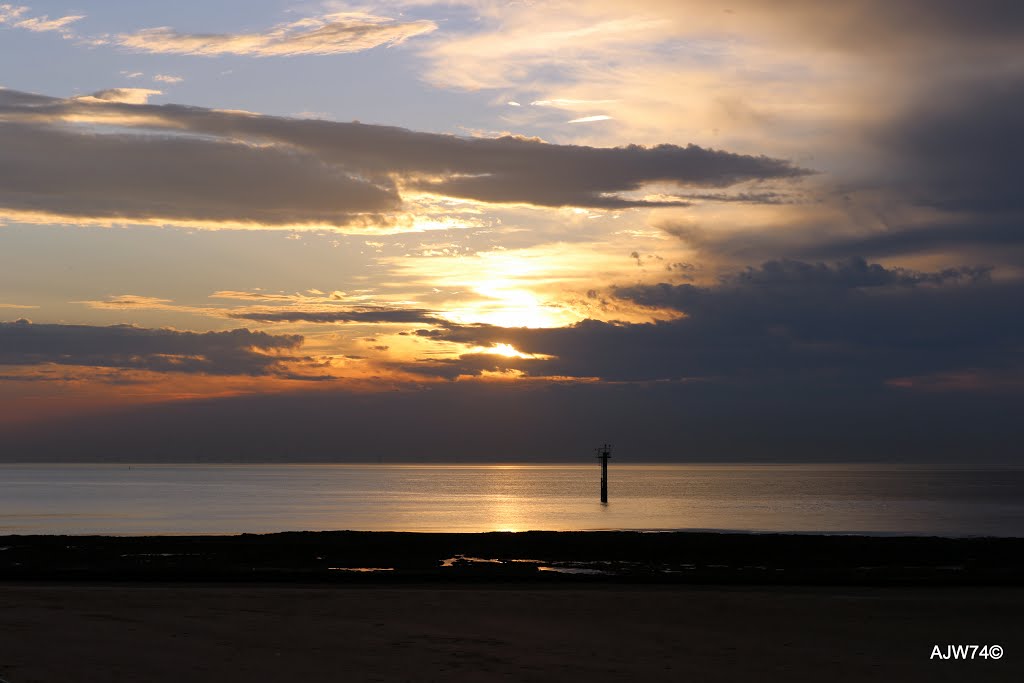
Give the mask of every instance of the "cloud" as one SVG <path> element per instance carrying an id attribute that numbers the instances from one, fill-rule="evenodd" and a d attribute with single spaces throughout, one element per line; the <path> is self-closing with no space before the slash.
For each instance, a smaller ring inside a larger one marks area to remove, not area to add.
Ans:
<path id="1" fill-rule="evenodd" d="M 869 254 L 876 257 L 919 254 L 945 250 L 960 252 L 970 251 L 983 253 L 987 259 L 995 259 L 1015 265 L 1024 264 L 1024 255 L 1021 251 L 1024 236 L 1019 219 L 1015 217 L 996 217 L 970 216 L 947 221 L 938 220 L 924 225 L 895 225 L 890 229 L 857 236 L 840 236 L 796 247 L 794 251 L 804 258 L 843 258 L 853 254 Z"/>
<path id="2" fill-rule="evenodd" d="M 574 99 L 553 99 L 549 100 L 537 100 L 530 102 L 531 106 L 546 107 L 551 107 L 570 110 L 591 107 L 595 105 L 602 105 L 616 103 L 615 99 L 586 100 Z"/>
<path id="3" fill-rule="evenodd" d="M 277 301 L 299 302 L 308 300 L 308 296 L 301 294 L 287 294 L 258 291 L 245 291 L 221 290 L 210 294 L 210 298 L 238 299 L 244 300 Z"/>
<path id="4" fill-rule="evenodd" d="M 296 350 L 304 339 L 297 335 L 273 335 L 241 329 L 223 332 L 196 333 L 166 329 L 150 329 L 124 325 L 102 327 L 81 325 L 35 324 L 22 320 L 14 322 L 0 322 L 0 365 L 25 366 L 56 364 L 61 365 L 135 369 L 163 372 L 262 376 L 282 373 L 281 362 L 289 357 L 283 354 Z"/>
<path id="5" fill-rule="evenodd" d="M 5 3 L 0 5 L 0 25 L 6 25 L 35 32 L 49 32 L 54 31 L 69 35 L 68 27 L 73 23 L 85 18 L 84 15 L 69 15 L 53 19 L 45 15 L 37 17 L 29 17 L 25 15 L 32 10 L 26 6 L 19 6 Z"/>
<path id="6" fill-rule="evenodd" d="M 425 51 L 433 63 L 432 78 L 437 82 L 468 88 L 515 86 L 538 76 L 565 83 L 565 76 L 588 64 L 618 70 L 659 54 L 649 46 L 662 47 L 660 58 L 678 62 L 689 54 L 672 41 L 685 41 L 698 50 L 703 62 L 726 60 L 749 45 L 768 44 L 773 51 L 816 52 L 826 61 L 836 55 L 909 60 L 951 55 L 990 55 L 995 51 L 1015 48 L 1024 34 L 1024 12 L 1015 0 L 985 0 L 967 5 L 957 0 L 849 0 L 840 8 L 810 0 L 741 0 L 729 3 L 728 9 L 699 0 L 636 0 L 625 11 L 621 3 L 604 0 L 553 0 L 543 3 L 477 2 L 479 30 L 447 36 L 426 46 Z M 541 103 L 601 99 L 597 97 L 560 95 L 537 98 Z"/>
<path id="7" fill-rule="evenodd" d="M 947 259 L 965 257 L 1016 268 L 1024 264 L 1024 195 L 1019 191 L 1024 170 L 1024 74 L 1019 68 L 1008 73 L 998 70 L 985 74 L 947 74 L 919 87 L 917 92 L 891 114 L 849 133 L 874 158 L 862 165 L 857 174 L 819 196 L 817 209 L 801 206 L 778 214 L 770 224 L 723 229 L 722 224 L 697 226 L 681 220 L 664 222 L 660 226 L 709 258 L 726 255 L 766 258 L 785 256 L 807 259 L 833 259 L 864 255 L 873 258 L 898 256 L 943 256 Z M 683 199 L 697 196 L 684 192 Z"/>
<path id="8" fill-rule="evenodd" d="M 699 228 L 680 223 L 665 228 L 708 257 L 770 258 L 785 255 L 803 259 L 836 259 L 862 255 L 878 259 L 897 255 L 936 265 L 974 260 L 998 265 L 1005 276 L 1024 266 L 1024 205 L 1019 188 L 1024 172 L 1024 97 L 1024 70 L 1012 61 L 997 69 L 956 68 L 923 75 L 905 100 L 887 114 L 848 131 L 851 138 L 870 160 L 859 165 L 856 176 L 834 186 L 831 193 L 820 198 L 817 208 L 799 207 L 780 213 L 770 222 L 727 229 L 706 223 Z"/>
<path id="9" fill-rule="evenodd" d="M 547 65 L 568 63 L 573 59 L 591 60 L 595 55 L 608 54 L 625 47 L 657 40 L 669 26 L 665 19 L 652 13 L 631 12 L 624 17 L 621 6 L 608 9 L 585 3 L 558 2 L 541 5 L 511 5 L 507 3 L 488 3 L 481 13 L 480 30 L 451 36 L 423 47 L 432 65 L 429 77 L 434 83 L 468 89 L 514 86 L 535 76 Z M 573 100 L 601 100 L 601 97 L 574 98 L 546 96 L 532 100 L 540 106 L 553 106 Z"/>
<path id="10" fill-rule="evenodd" d="M 0 4 L 0 24 L 11 23 L 16 20 L 22 15 L 30 9 L 24 6 L 16 6 L 4 3 L 6 4 Z"/>
<path id="11" fill-rule="evenodd" d="M 84 18 L 84 15 L 70 15 L 50 20 L 49 17 L 45 16 L 22 20 L 15 23 L 14 26 L 35 32 L 46 32 L 53 31 L 66 32 L 69 25 Z"/>
<path id="12" fill-rule="evenodd" d="M 422 20 L 398 22 L 388 18 L 362 13 L 336 13 L 314 18 L 309 18 L 277 26 L 263 33 L 215 34 L 196 34 L 180 33 L 169 27 L 149 28 L 137 32 L 117 35 L 112 41 L 119 45 L 137 51 L 161 54 L 180 54 L 204 56 L 241 55 L 261 57 L 307 55 L 330 55 L 357 52 L 384 45 L 397 45 L 412 37 L 429 33 L 437 29 L 435 22 Z"/>
<path id="13" fill-rule="evenodd" d="M 1019 46 L 1024 39 L 1024 8 L 1010 0 L 984 0 L 976 5 L 949 0 L 851 0 L 839 8 L 812 0 L 741 0 L 726 6 L 694 0 L 638 0 L 627 7 L 607 0 L 554 1 L 542 3 L 475 2 L 476 20 L 471 30 L 442 34 L 423 46 L 432 83 L 465 89 L 502 88 L 501 96 L 552 106 L 602 100 L 606 103 L 580 112 L 579 116 L 596 112 L 614 117 L 615 126 L 590 126 L 572 132 L 589 141 L 627 138 L 648 143 L 679 138 L 699 144 L 805 160 L 823 172 L 821 195 L 836 187 L 890 178 L 903 161 L 870 144 L 874 128 L 911 105 L 927 120 L 930 106 L 971 105 L 971 93 L 951 83 L 976 80 L 1001 81 L 1008 95 L 1020 91 Z M 563 121 L 517 110 L 514 120 L 536 126 L 559 126 Z M 1008 107 L 1007 120 L 1018 111 Z"/>
<path id="14" fill-rule="evenodd" d="M 724 284 L 741 287 L 796 287 L 858 289 L 876 287 L 912 287 L 925 284 L 938 285 L 953 283 L 977 283 L 989 280 L 991 268 L 982 266 L 951 268 L 936 272 L 919 272 L 898 267 L 886 268 L 876 263 L 871 265 L 861 258 L 854 258 L 834 264 L 809 263 L 793 260 L 769 261 L 756 268 L 750 267 L 724 279 Z"/>
<path id="15" fill-rule="evenodd" d="M 162 94 L 160 90 L 141 88 L 114 88 L 98 91 L 89 95 L 73 98 L 77 101 L 81 102 L 104 103 L 104 102 L 130 104 L 143 104 L 147 103 L 150 97 Z"/>
<path id="16" fill-rule="evenodd" d="M 731 14 L 716 17 L 710 7 L 706 7 L 701 18 L 694 22 L 696 26 L 731 26 L 748 33 L 757 31 L 822 46 L 860 52 L 865 50 L 887 52 L 926 48 L 931 50 L 950 49 L 970 44 L 978 46 L 1013 46 L 1024 34 L 1024 8 L 1012 0 L 984 0 L 968 5 L 956 0 L 851 0 L 837 10 L 811 0 L 784 0 L 780 2 L 761 0 L 741 0 L 730 4 Z M 674 3 L 681 18 L 700 3 Z M 664 7 L 670 4 L 655 0 L 653 4 Z"/>
<path id="17" fill-rule="evenodd" d="M 282 226 L 301 224 L 345 225 L 365 216 L 401 210 L 400 191 L 427 192 L 483 202 L 606 208 L 654 206 L 676 203 L 628 196 L 651 182 L 689 187 L 724 187 L 750 180 L 789 180 L 809 173 L 784 160 L 737 154 L 694 146 L 659 145 L 604 148 L 552 144 L 510 136 L 494 139 L 455 137 L 384 126 L 297 119 L 169 105 L 126 104 L 114 100 L 140 97 L 139 89 L 117 89 L 67 101 L 0 89 L 0 207 L 16 211 L 115 220 L 217 221 Z M 111 133 L 65 123 L 73 122 L 112 123 L 120 127 Z"/>
<path id="18" fill-rule="evenodd" d="M 604 121 L 613 119 L 613 117 L 606 115 L 593 115 L 570 120 L 569 119 L 568 123 L 584 123 Z"/>
<path id="19" fill-rule="evenodd" d="M 268 323 L 283 322 L 334 323 L 437 323 L 442 321 L 433 311 L 421 309 L 388 308 L 377 306 L 366 306 L 357 308 L 342 310 L 295 310 L 253 311 L 249 310 L 230 313 L 228 317 Z"/>
<path id="20" fill-rule="evenodd" d="M 344 224 L 351 213 L 397 209 L 399 200 L 393 189 L 357 179 L 303 151 L 276 147 L 261 147 L 238 142 L 166 135 L 100 134 L 50 126 L 9 123 L 0 124 L 0 207 L 73 219 L 84 217 L 124 221 L 136 219 L 243 222 L 270 226 L 307 223 Z"/>
<path id="21" fill-rule="evenodd" d="M 180 76 L 171 75 L 163 74 L 158 74 L 153 76 L 153 80 L 159 82 L 169 84 L 175 84 L 183 82 L 184 78 Z"/>
<path id="22" fill-rule="evenodd" d="M 887 151 L 890 159 L 901 170 L 900 187 L 918 202 L 950 211 L 993 212 L 1024 211 L 1024 195 L 1021 191 L 1021 181 L 1024 176 L 1024 71 L 1015 74 L 947 81 L 924 93 L 897 118 L 876 132 L 876 142 Z"/>
<path id="23" fill-rule="evenodd" d="M 978 369 L 1022 371 L 1018 350 L 1024 342 L 1024 287 L 1019 281 L 991 281 L 986 268 L 968 267 L 929 272 L 890 268 L 853 259 L 835 264 L 774 261 L 733 273 L 712 286 L 667 283 L 619 287 L 614 296 L 640 305 L 677 310 L 683 317 L 658 323 L 632 324 L 586 320 L 568 327 L 547 329 L 504 328 L 485 325 L 454 325 L 417 332 L 425 338 L 469 345 L 509 344 L 523 353 L 551 356 L 549 360 L 489 357 L 485 367 L 514 368 L 535 376 L 596 377 L 616 381 L 708 381 L 725 383 L 739 390 L 773 382 L 805 382 L 820 388 L 878 386 L 899 377 Z M 484 359 L 472 357 L 446 361 L 427 360 L 422 371 L 450 375 L 479 373 Z"/>
<path id="24" fill-rule="evenodd" d="M 121 310 L 136 308 L 154 309 L 161 308 L 173 309 L 173 301 L 169 299 L 129 294 L 112 296 L 105 300 L 94 300 L 71 302 L 84 304 L 96 309 Z"/>
<path id="25" fill-rule="evenodd" d="M 629 198 L 623 194 L 641 189 L 645 184 L 663 182 L 693 187 L 724 187 L 749 180 L 798 178 L 809 173 L 784 161 L 761 156 L 739 155 L 692 145 L 627 146 L 614 148 L 556 145 L 510 137 L 493 140 L 476 139 L 471 150 L 460 159 L 465 165 L 460 172 L 438 180 L 428 179 L 412 183 L 415 188 L 439 194 L 496 203 L 524 203 L 554 207 L 571 206 L 601 208 L 620 208 L 670 205 L 674 202 Z"/>

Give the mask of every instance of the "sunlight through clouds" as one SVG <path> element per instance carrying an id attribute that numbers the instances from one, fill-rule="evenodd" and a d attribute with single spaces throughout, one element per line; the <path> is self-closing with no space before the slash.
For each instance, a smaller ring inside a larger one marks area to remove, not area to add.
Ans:
<path id="1" fill-rule="evenodd" d="M 140 403 L 302 394 L 314 407 L 385 394 L 411 416 L 444 388 L 459 419 L 492 428 L 554 386 L 571 388 L 566 406 L 607 406 L 637 435 L 695 414 L 691 426 L 743 423 L 755 434 L 777 423 L 834 425 L 846 444 L 864 434 L 895 444 L 895 416 L 916 416 L 919 425 L 953 424 L 960 415 L 979 415 L 964 443 L 1010 434 L 999 399 L 1024 387 L 1021 240 L 1024 5 L 995 0 L 848 0 L 731 0 L 727 6 L 693 0 L 501 2 L 497 0 L 383 0 L 371 7 L 338 0 L 309 3 L 120 3 L 81 0 L 32 7 L 0 2 L 0 58 L 6 66 L 0 101 L 0 405 L 31 422 L 24 400 L 60 415 Z M 549 430 L 580 428 L 557 414 Z M 508 404 L 492 409 L 471 391 Z"/>

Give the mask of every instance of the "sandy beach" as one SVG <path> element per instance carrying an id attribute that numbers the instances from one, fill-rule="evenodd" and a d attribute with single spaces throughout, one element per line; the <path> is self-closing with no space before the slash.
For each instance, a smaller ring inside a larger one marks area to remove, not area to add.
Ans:
<path id="1" fill-rule="evenodd" d="M 9 683 L 168 683 L 318 681 L 821 681 L 1012 681 L 1024 678 L 1023 590 L 1018 588 L 710 587 L 593 585 L 551 588 L 532 584 L 381 586 L 288 586 L 272 585 L 0 584 L 0 677 Z M 934 644 L 1001 644 L 1006 650 L 1002 660 L 944 661 L 929 659 Z"/>
<path id="2" fill-rule="evenodd" d="M 208 537 L 131 537 L 9 536 L 0 538 L 0 677 L 6 683 L 130 683 L 330 681 L 821 681 L 963 681 L 1024 680 L 1024 590 L 1019 539 L 888 538 L 725 534 L 650 534 L 621 532 L 445 534 L 328 532 Z M 932 659 L 933 646 L 971 644 L 1003 646 L 1004 658 L 961 661 Z"/>

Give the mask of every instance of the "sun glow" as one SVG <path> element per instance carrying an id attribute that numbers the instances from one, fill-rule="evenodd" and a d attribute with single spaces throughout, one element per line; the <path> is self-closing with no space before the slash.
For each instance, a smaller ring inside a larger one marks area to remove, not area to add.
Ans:
<path id="1" fill-rule="evenodd" d="M 552 356 L 541 354 L 532 354 L 521 352 L 509 343 L 498 343 L 488 347 L 476 346 L 471 348 L 468 352 L 470 354 L 484 354 L 497 355 L 509 358 L 534 359 L 543 360 L 552 358 Z"/>
<path id="2" fill-rule="evenodd" d="M 406 287 L 416 285 L 434 291 L 429 304 L 451 322 L 464 325 L 482 324 L 506 328 L 549 328 L 568 327 L 586 319 L 644 322 L 676 318 L 679 313 L 642 306 L 608 295 L 610 285 L 618 283 L 658 282 L 664 279 L 674 263 L 687 261 L 688 252 L 665 250 L 660 235 L 641 234 L 617 224 L 610 224 L 604 227 L 613 231 L 604 241 L 588 246 L 565 242 L 551 243 L 513 250 L 496 249 L 466 254 L 445 254 L 426 256 L 383 256 L 377 261 L 390 269 L 389 273 Z"/>
<path id="3" fill-rule="evenodd" d="M 482 298 L 466 309 L 455 309 L 450 312 L 450 317 L 458 322 L 475 322 L 505 327 L 524 327 L 535 328 L 563 326 L 577 322 L 580 318 L 576 313 L 561 306 L 542 296 L 536 289 L 551 284 L 548 264 L 545 259 L 532 255 L 498 253 L 481 254 L 481 278 L 471 284 L 472 290 Z"/>
<path id="4" fill-rule="evenodd" d="M 509 328 L 525 327 L 535 328 L 559 327 L 577 322 L 581 317 L 573 311 L 543 299 L 535 293 L 525 289 L 508 287 L 509 281 L 492 281 L 478 284 L 473 291 L 485 298 L 472 302 L 471 306 L 453 308 L 444 316 L 455 322 L 464 324 L 479 323 Z"/>

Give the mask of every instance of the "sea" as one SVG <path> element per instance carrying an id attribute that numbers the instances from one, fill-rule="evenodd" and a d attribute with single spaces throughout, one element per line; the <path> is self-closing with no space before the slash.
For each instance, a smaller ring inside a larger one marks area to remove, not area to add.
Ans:
<path id="1" fill-rule="evenodd" d="M 599 501 L 600 468 L 594 464 L 6 464 L 0 465 L 0 534 L 141 535 L 228 534 L 312 530 L 463 532 L 550 530 L 708 530 L 728 532 L 783 532 L 838 534 L 1024 537 L 1024 467 L 890 465 L 610 464 L 608 504 Z"/>

